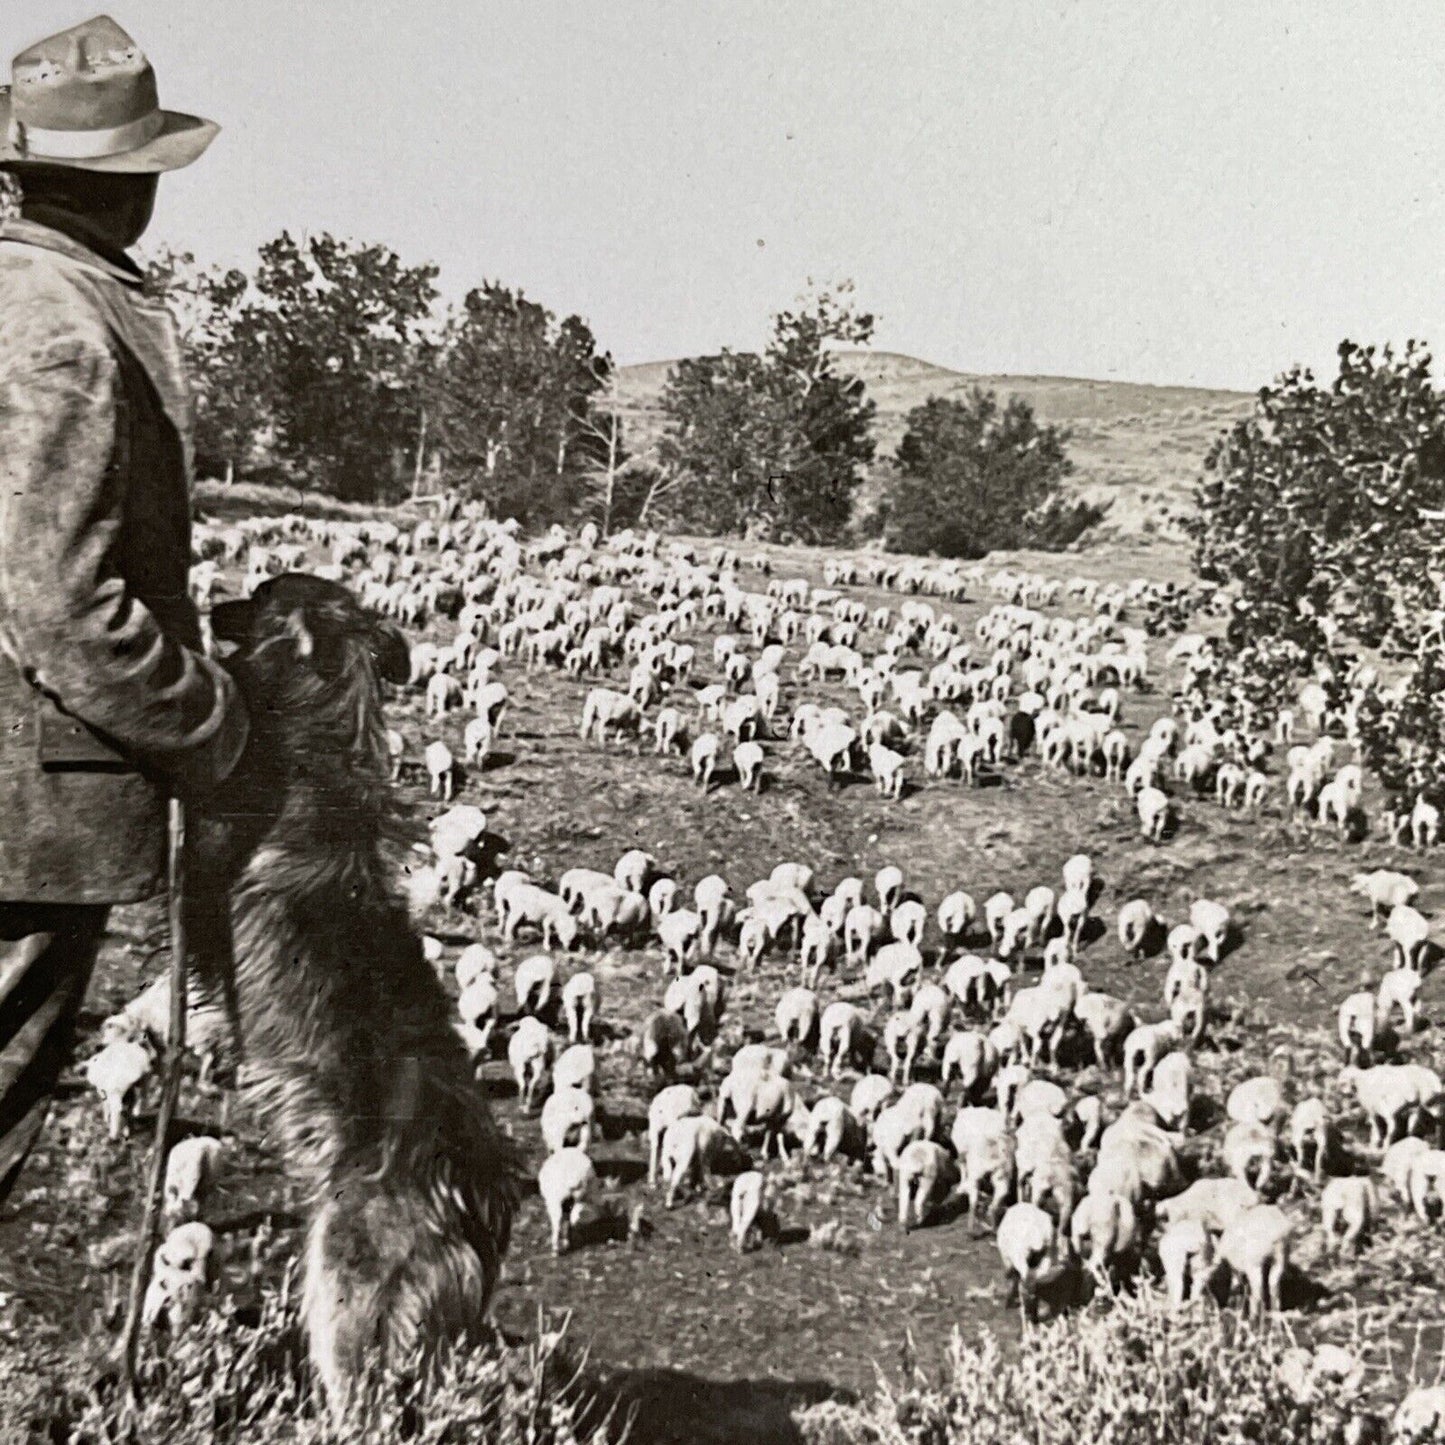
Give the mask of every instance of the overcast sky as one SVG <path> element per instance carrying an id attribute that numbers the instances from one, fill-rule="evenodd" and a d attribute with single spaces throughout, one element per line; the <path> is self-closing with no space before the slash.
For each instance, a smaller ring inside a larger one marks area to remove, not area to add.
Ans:
<path id="1" fill-rule="evenodd" d="M 154 237 L 214 260 L 239 261 L 280 228 L 330 230 L 439 263 L 447 292 L 497 277 L 560 311 L 580 312 L 620 361 L 647 360 L 762 343 L 768 317 L 813 279 L 850 278 L 880 319 L 875 345 L 962 369 L 1254 387 L 1296 359 L 1329 368 L 1337 340 L 1445 336 L 1445 4 L 1259 0 L 859 3 L 848 0 L 616 0 L 115 0 L 112 12 L 154 60 L 164 104 L 209 114 L 225 127 L 207 158 L 163 186 Z M 0 12 L 3 54 L 91 14 L 97 0 L 7 0 Z"/>

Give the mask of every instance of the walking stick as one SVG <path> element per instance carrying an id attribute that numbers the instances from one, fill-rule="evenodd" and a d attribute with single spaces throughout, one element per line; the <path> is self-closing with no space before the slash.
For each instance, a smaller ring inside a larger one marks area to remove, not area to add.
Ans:
<path id="1" fill-rule="evenodd" d="M 180 1087 L 187 1015 L 187 945 L 183 904 L 185 885 L 184 857 L 186 822 L 183 804 L 173 797 L 168 804 L 168 921 L 171 958 L 170 977 L 170 1014 L 164 1071 L 141 1234 L 132 1270 L 126 1316 L 120 1344 L 120 1378 L 127 1402 L 131 1407 L 139 1402 L 136 1377 L 143 1307 L 158 1239 L 171 1129 Z"/>

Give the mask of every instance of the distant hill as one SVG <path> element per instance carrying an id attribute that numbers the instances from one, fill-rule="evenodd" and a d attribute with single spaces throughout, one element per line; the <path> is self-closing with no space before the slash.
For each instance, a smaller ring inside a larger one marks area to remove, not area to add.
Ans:
<path id="1" fill-rule="evenodd" d="M 961 395 L 974 385 L 1026 398 L 1044 421 L 1066 426 L 1073 432 L 1069 450 L 1077 469 L 1070 486 L 1077 494 L 1112 503 L 1110 516 L 1095 538 L 1174 533 L 1173 521 L 1187 504 L 1204 456 L 1216 435 L 1250 410 L 1251 395 L 1228 391 L 1041 376 L 1007 376 L 960 373 L 899 353 L 840 350 L 839 367 L 862 378 L 877 405 L 880 456 L 891 455 L 903 433 L 907 412 L 931 396 Z M 650 443 L 662 429 L 658 401 L 672 362 L 652 362 L 619 368 L 618 389 L 636 443 Z"/>

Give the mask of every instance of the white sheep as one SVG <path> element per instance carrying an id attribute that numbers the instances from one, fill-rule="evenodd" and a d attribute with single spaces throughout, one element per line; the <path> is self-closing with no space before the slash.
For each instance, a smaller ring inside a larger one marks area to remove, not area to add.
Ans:
<path id="1" fill-rule="evenodd" d="M 840 1155 L 851 1158 L 861 1158 L 866 1139 L 864 1122 L 847 1104 L 833 1095 L 823 1095 L 815 1103 L 809 1113 L 803 1140 L 804 1153 L 826 1161 Z M 882 1107 L 886 1094 L 879 1101 L 874 1111 Z"/>
<path id="2" fill-rule="evenodd" d="M 1423 983 L 1422 975 L 1412 967 L 1397 967 L 1387 972 L 1382 978 L 1377 990 L 1378 1022 L 1382 1025 L 1388 1025 L 1397 1011 L 1401 1018 L 1401 1031 L 1407 1035 L 1414 1033 L 1417 1021 L 1419 996 Z"/>
<path id="3" fill-rule="evenodd" d="M 1348 996 L 1340 1005 L 1337 1017 L 1337 1029 L 1347 1065 L 1368 1065 L 1373 1050 L 1379 1025 L 1379 1013 L 1376 995 L 1367 989 Z"/>
<path id="4" fill-rule="evenodd" d="M 716 768 L 721 745 L 718 735 L 710 731 L 706 731 L 699 734 L 692 744 L 689 755 L 691 774 L 694 780 L 699 783 L 704 794 L 708 791 Z"/>
<path id="5" fill-rule="evenodd" d="M 1365 898 L 1370 905 L 1371 927 L 1375 927 L 1397 906 L 1413 905 L 1419 892 L 1419 885 L 1407 875 L 1393 870 L 1378 869 L 1367 873 L 1363 872 L 1354 874 L 1351 880 L 1351 889 Z"/>
<path id="6" fill-rule="evenodd" d="M 1332 1151 L 1333 1130 L 1324 1100 L 1315 1095 L 1298 1101 L 1291 1112 L 1289 1127 L 1290 1148 L 1298 1167 L 1309 1170 L 1317 1181 L 1322 1177 Z"/>
<path id="7" fill-rule="evenodd" d="M 538 1186 L 550 1224 L 552 1252 L 560 1256 L 569 1250 L 571 1230 L 579 1224 L 586 1204 L 596 1185 L 597 1176 L 594 1165 L 584 1149 L 572 1147 L 562 1149 L 550 1154 L 538 1170 Z"/>
<path id="8" fill-rule="evenodd" d="M 1103 1192 L 1098 1194 L 1086 1194 L 1075 1207 L 1070 1222 L 1070 1238 L 1072 1246 L 1096 1280 L 1106 1288 L 1110 1269 L 1129 1254 L 1134 1245 L 1138 1230 L 1136 1213 L 1131 1202 L 1119 1195 Z"/>
<path id="9" fill-rule="evenodd" d="M 733 752 L 733 760 L 741 785 L 745 791 L 761 792 L 765 757 L 763 747 L 753 739 L 737 744 Z"/>
<path id="10" fill-rule="evenodd" d="M 1246 1286 L 1252 1306 L 1261 1316 L 1268 1308 L 1279 1310 L 1282 1282 L 1289 1265 L 1293 1226 L 1283 1211 L 1274 1205 L 1260 1204 L 1238 1216 L 1222 1234 L 1218 1244 L 1218 1256 Z"/>
<path id="11" fill-rule="evenodd" d="M 567 1027 L 569 1039 L 575 1044 L 587 1042 L 592 1038 L 598 1004 L 598 986 L 594 975 L 588 971 L 579 971 L 568 979 L 562 990 L 562 1011 Z"/>
<path id="12" fill-rule="evenodd" d="M 221 1141 L 213 1136 L 201 1135 L 182 1139 L 172 1147 L 167 1157 L 164 1180 L 164 1216 L 168 1221 L 185 1222 L 198 1218 L 205 1200 L 218 1172 L 223 1153 Z"/>
<path id="13" fill-rule="evenodd" d="M 557 969 L 555 960 L 548 954 L 537 954 L 522 960 L 516 967 L 514 983 L 518 1012 L 540 1015 L 548 1011 L 556 983 Z"/>
<path id="14" fill-rule="evenodd" d="M 1394 949 L 1395 967 L 1423 971 L 1429 946 L 1429 923 L 1418 910 L 1406 903 L 1392 908 L 1386 921 L 1385 931 Z"/>
<path id="15" fill-rule="evenodd" d="M 1198 899 L 1191 904 L 1188 920 L 1203 941 L 1203 955 L 1212 964 L 1218 964 L 1229 937 L 1232 922 L 1229 910 L 1223 905 L 1211 899 Z"/>
<path id="16" fill-rule="evenodd" d="M 532 1108 L 543 1083 L 551 1054 L 551 1038 L 544 1024 L 534 1017 L 520 1019 L 508 1043 L 508 1058 L 522 1106 L 526 1111 Z"/>
<path id="17" fill-rule="evenodd" d="M 586 1150 L 590 1147 L 595 1116 L 595 1104 L 590 1093 L 580 1088 L 557 1086 L 543 1103 L 540 1121 L 540 1130 L 545 1146 L 550 1153 L 555 1153 L 566 1147 L 573 1146 Z"/>
<path id="18" fill-rule="evenodd" d="M 1180 1194 L 1158 1202 L 1155 1207 L 1155 1217 L 1165 1223 L 1197 1222 L 1212 1233 L 1221 1233 L 1233 1219 L 1260 1203 L 1258 1193 L 1248 1182 L 1234 1177 L 1209 1176 L 1195 1181 Z"/>
<path id="19" fill-rule="evenodd" d="M 905 782 L 904 773 L 905 759 L 903 755 L 881 743 L 875 743 L 869 747 L 867 753 L 870 770 L 878 795 L 897 801 L 901 798 Z"/>
<path id="20" fill-rule="evenodd" d="M 903 899 L 905 880 L 902 870 L 892 865 L 886 865 L 875 874 L 874 884 L 881 911 L 886 915 Z"/>
<path id="21" fill-rule="evenodd" d="M 939 1196 L 951 1190 L 957 1182 L 958 1172 L 951 1155 L 940 1145 L 930 1140 L 914 1140 L 904 1147 L 897 1161 L 898 1219 L 900 1227 L 906 1231 L 923 1226 L 929 1213 L 940 1201 Z"/>
<path id="22" fill-rule="evenodd" d="M 213 1272 L 212 1259 L 215 1241 L 212 1229 L 201 1221 L 191 1221 L 173 1228 L 156 1250 L 150 1279 L 143 1302 L 142 1323 L 152 1328 L 163 1319 L 171 1333 L 177 1333 L 196 1318 Z"/>
<path id="23" fill-rule="evenodd" d="M 655 1185 L 658 1178 L 663 1138 L 668 1127 L 678 1119 L 700 1114 L 701 1108 L 697 1091 L 692 1085 L 680 1083 L 666 1086 L 651 1100 L 648 1111 L 649 1158 L 648 1185 Z"/>
<path id="24" fill-rule="evenodd" d="M 1417 1136 L 1407 1136 L 1392 1144 L 1385 1150 L 1380 1166 L 1380 1173 L 1392 1185 L 1401 1204 L 1409 1208 L 1413 1207 L 1410 1195 L 1410 1174 L 1416 1159 L 1430 1149 L 1428 1142 Z"/>
<path id="25" fill-rule="evenodd" d="M 1203 1296 L 1214 1271 L 1214 1249 L 1213 1240 L 1201 1221 L 1195 1218 L 1181 1218 L 1167 1224 L 1160 1234 L 1155 1248 L 1165 1277 L 1167 1297 L 1172 1305 L 1181 1307 Z"/>
<path id="26" fill-rule="evenodd" d="M 128 1132 L 131 1113 L 137 1091 L 152 1068 L 152 1056 L 144 1044 L 126 1039 L 119 1039 L 108 1044 L 85 1063 L 84 1072 L 88 1084 L 100 1097 L 103 1115 L 109 1139 L 116 1142 Z"/>
<path id="27" fill-rule="evenodd" d="M 649 879 L 656 871 L 657 865 L 655 857 L 641 849 L 631 849 L 621 855 L 614 867 L 613 878 L 617 884 L 630 893 L 645 894 Z"/>
<path id="28" fill-rule="evenodd" d="M 972 1029 L 953 1033 L 945 1045 L 941 1066 L 941 1084 L 945 1089 L 955 1074 L 959 1077 L 965 1101 L 979 1098 L 992 1079 L 998 1067 L 997 1055 L 986 1037 Z"/>
<path id="29" fill-rule="evenodd" d="M 424 761 L 429 783 L 429 795 L 450 803 L 455 789 L 456 764 L 451 750 L 443 740 L 437 739 L 428 744 L 424 752 Z"/>
<path id="30" fill-rule="evenodd" d="M 1124 1042 L 1135 1026 L 1135 1018 L 1124 1001 L 1105 993 L 1091 990 L 1079 995 L 1074 1004 L 1074 1016 L 1086 1031 L 1090 1039 L 1096 1062 L 1102 1066 L 1109 1066 L 1117 1062 L 1122 1063 Z"/>
<path id="31" fill-rule="evenodd" d="M 764 1175 L 759 1170 L 749 1170 L 738 1175 L 734 1180 L 730 1197 L 731 1234 L 734 1247 L 740 1252 L 745 1251 L 751 1244 L 766 1205 L 766 1183 Z"/>
<path id="32" fill-rule="evenodd" d="M 1408 1393 L 1397 1409 L 1393 1418 L 1393 1437 L 1403 1443 L 1425 1445 L 1445 1439 L 1445 1384 L 1426 1387 L 1417 1387 Z"/>
<path id="33" fill-rule="evenodd" d="M 1322 1232 L 1326 1254 L 1358 1253 L 1365 1235 L 1370 1231 L 1379 1212 L 1378 1197 L 1373 1183 L 1367 1176 L 1344 1176 L 1328 1179 L 1321 1194 Z"/>
<path id="34" fill-rule="evenodd" d="M 544 946 L 569 949 L 576 943 L 580 931 L 578 922 L 560 896 L 525 881 L 510 888 L 504 893 L 495 892 L 500 929 L 505 939 L 514 940 L 523 924 L 535 927 L 540 933 Z"/>
<path id="35" fill-rule="evenodd" d="M 696 911 L 685 909 L 677 909 L 658 920 L 655 931 L 666 953 L 665 973 L 669 967 L 680 975 L 688 962 L 695 958 L 699 949 L 703 932 L 703 919 Z"/>
<path id="36" fill-rule="evenodd" d="M 552 1072 L 553 1087 L 557 1089 L 574 1088 L 591 1093 L 595 1092 L 596 1052 L 590 1043 L 576 1043 L 566 1048 L 557 1059 Z"/>
<path id="37" fill-rule="evenodd" d="M 1151 785 L 1140 787 L 1136 800 L 1136 808 L 1142 836 L 1153 843 L 1162 842 L 1173 822 L 1173 805 L 1168 795 L 1158 788 Z"/>
<path id="38" fill-rule="evenodd" d="M 1162 1057 L 1182 1041 L 1178 1029 L 1170 1020 L 1157 1023 L 1140 1025 L 1131 1031 L 1125 1040 L 1123 1053 L 1124 1071 L 1124 1091 L 1126 1098 L 1137 1090 L 1141 1093 L 1147 1092 L 1156 1066 Z"/>
<path id="39" fill-rule="evenodd" d="M 870 1073 L 864 1075 L 854 1084 L 849 1097 L 849 1109 L 861 1122 L 870 1127 L 882 1110 L 892 1100 L 893 1088 L 891 1081 L 879 1074 Z"/>
<path id="40" fill-rule="evenodd" d="M 1155 924 L 1155 917 L 1151 907 L 1147 901 L 1135 898 L 1123 904 L 1119 910 L 1117 926 L 1119 941 L 1127 954 L 1134 959 L 1142 957 Z"/>
<path id="41" fill-rule="evenodd" d="M 500 967 L 493 951 L 481 943 L 473 943 L 462 949 L 455 963 L 454 974 L 458 989 L 464 993 L 476 980 L 484 976 L 495 978 Z"/>
<path id="42" fill-rule="evenodd" d="M 1037 1313 L 1037 1293 L 1040 1287 L 1049 1285 L 1062 1276 L 1070 1265 L 1069 1245 L 1060 1237 L 1054 1218 L 1038 1206 L 1025 1202 L 1010 1205 L 998 1226 L 997 1247 L 1010 1280 L 1010 1297 L 1019 1296 L 1026 1317 L 1032 1319 Z"/>
<path id="43" fill-rule="evenodd" d="M 937 924 L 946 944 L 951 945 L 962 941 L 976 916 L 976 908 L 973 898 L 964 891 L 956 891 L 947 895 L 939 904 L 936 915 Z"/>
<path id="44" fill-rule="evenodd" d="M 786 991 L 780 999 L 775 1012 L 777 1030 L 785 1045 L 795 1044 L 807 1048 L 815 1041 L 820 1015 L 820 1003 L 815 991 L 805 987 L 795 987 Z"/>
<path id="45" fill-rule="evenodd" d="M 1419 1218 L 1427 1223 L 1438 1220 L 1445 1215 L 1445 1150 L 1433 1148 L 1420 1151 L 1410 1160 L 1407 1184 L 1410 1206 Z"/>
<path id="46" fill-rule="evenodd" d="M 671 1123 L 664 1132 L 660 1158 L 661 1173 L 666 1182 L 665 1204 L 668 1209 L 673 1208 L 682 1189 L 688 1182 L 700 1182 L 710 1170 L 719 1170 L 731 1167 L 738 1156 L 737 1145 L 717 1121 L 699 1115 L 687 1115 Z"/>
<path id="47" fill-rule="evenodd" d="M 989 935 L 996 951 L 1003 940 L 1006 920 L 1015 910 L 1015 903 L 1013 897 L 1005 891 L 999 891 L 990 896 L 984 903 L 984 920 Z"/>

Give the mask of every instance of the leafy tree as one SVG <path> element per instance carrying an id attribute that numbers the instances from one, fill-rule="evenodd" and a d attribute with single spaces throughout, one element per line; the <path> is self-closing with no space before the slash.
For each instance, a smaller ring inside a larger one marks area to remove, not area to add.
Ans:
<path id="1" fill-rule="evenodd" d="M 148 293 L 166 299 L 177 318 L 195 405 L 195 447 L 198 473 L 219 472 L 229 481 L 246 466 L 269 422 L 272 378 L 264 356 L 261 328 L 248 278 L 241 270 L 199 266 L 192 254 L 163 250 L 147 260 L 145 285 Z"/>
<path id="2" fill-rule="evenodd" d="M 285 232 L 261 248 L 254 285 L 255 301 L 246 308 L 270 378 L 275 454 L 302 480 L 334 495 L 361 501 L 397 495 L 421 441 L 422 385 L 434 348 L 428 330 L 436 297 L 434 265 L 408 267 L 386 246 L 353 244 L 322 234 L 299 243 Z"/>
<path id="3" fill-rule="evenodd" d="M 838 538 L 851 520 L 854 495 L 875 449 L 871 428 L 875 408 L 860 379 L 839 375 L 832 354 L 836 344 L 864 344 L 872 335 L 874 318 L 855 309 L 849 285 L 808 297 L 775 317 L 770 342 L 763 354 L 731 352 L 680 362 L 670 374 L 661 401 L 667 425 L 658 449 L 660 471 L 644 505 L 643 520 L 655 503 L 661 520 L 702 532 L 820 543 Z"/>
<path id="4" fill-rule="evenodd" d="M 494 281 L 470 292 L 445 332 L 439 365 L 428 394 L 436 421 L 435 432 L 449 478 L 464 491 L 486 500 L 495 511 L 529 522 L 573 518 L 589 494 L 589 481 L 611 447 L 622 443 L 594 414 L 594 400 L 608 385 L 613 367 L 609 356 L 599 352 L 589 327 L 575 315 L 559 321 L 547 308 Z"/>
<path id="5" fill-rule="evenodd" d="M 980 557 L 995 549 L 1066 545 L 1102 515 L 1102 509 L 1063 500 L 1060 487 L 1073 468 L 1065 450 L 1068 434 L 1055 426 L 1040 424 L 1027 400 L 1013 395 L 1002 408 L 995 393 L 975 386 L 964 397 L 932 397 L 911 411 L 885 486 L 881 507 L 886 540 L 891 549 L 931 553 L 949 557 Z"/>

